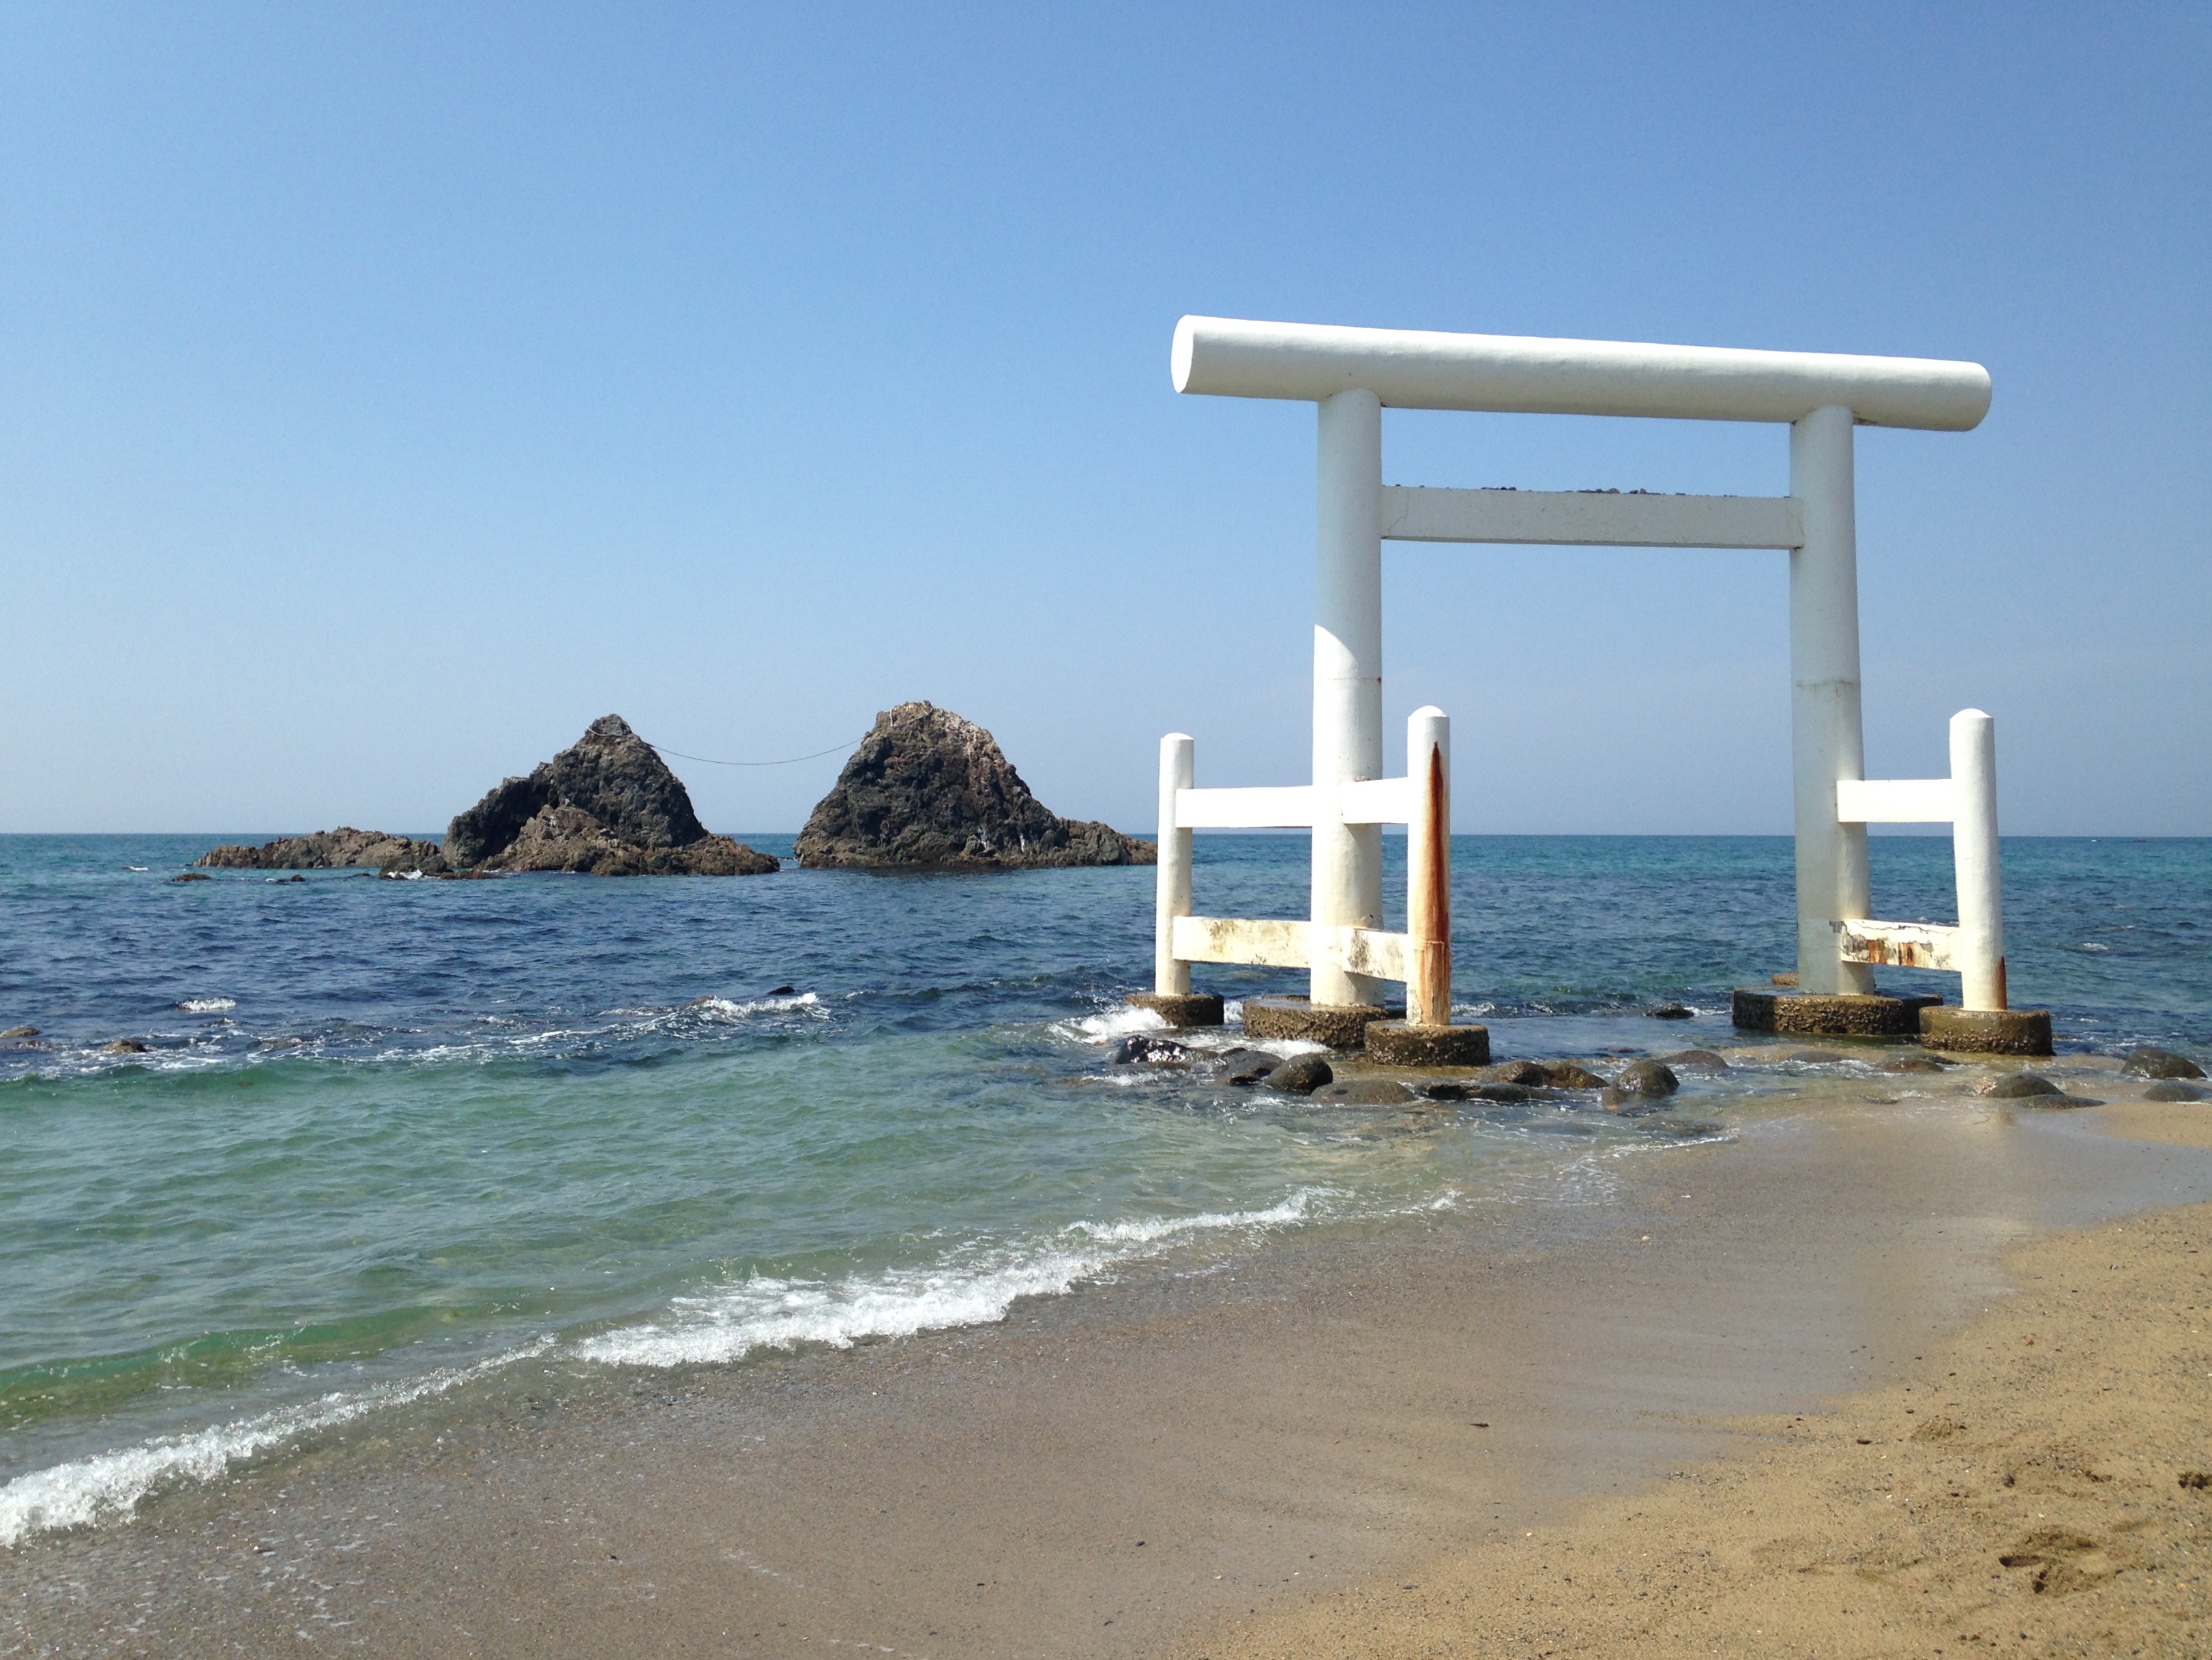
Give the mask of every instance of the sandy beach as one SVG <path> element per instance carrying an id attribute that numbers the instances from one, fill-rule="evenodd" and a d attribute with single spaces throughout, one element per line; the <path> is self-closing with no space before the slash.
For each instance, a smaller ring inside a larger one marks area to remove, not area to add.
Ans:
<path id="1" fill-rule="evenodd" d="M 1967 1098 L 1956 1074 L 1919 1093 L 1825 1085 L 1724 1141 L 1648 1152 L 1592 1168 L 1582 1203 L 1498 1203 L 1423 1224 L 1278 1243 L 1197 1274 L 1162 1268 L 1018 1310 L 1002 1324 L 728 1367 L 593 1376 L 549 1365 L 401 1423 L 371 1420 L 216 1485 L 155 1499 L 129 1526 L 40 1541 L 0 1560 L 9 1653 L 794 1654 L 845 1645 L 896 1654 L 1285 1654 L 1954 1651 L 1975 1639 L 2091 1653 L 2119 1632 L 2145 1653 L 2172 1652 L 2206 1597 L 2195 1544 L 2210 1496 L 2179 1479 L 2209 1465 L 2203 1233 L 2212 1158 L 2149 1135 L 2203 1138 L 2201 1106 L 2035 1110 Z"/>
<path id="2" fill-rule="evenodd" d="M 1559 1523 L 1520 1529 L 1274 1616 L 1248 1620 L 1172 1649 L 1188 1656 L 1713 1655 L 1883 1656 L 1915 1654 L 2203 1655 L 2212 1621 L 2212 1207 L 2197 1205 L 2065 1233 L 2008 1252 L 2005 1268 L 2018 1288 L 1884 1388 L 1853 1395 L 1816 1414 L 1737 1420 L 1729 1456 L 1676 1469 L 1658 1483 L 1581 1505 Z M 2204 1107 L 2136 1103 L 2102 1110 L 2114 1133 L 2200 1147 L 2212 1144 Z"/>

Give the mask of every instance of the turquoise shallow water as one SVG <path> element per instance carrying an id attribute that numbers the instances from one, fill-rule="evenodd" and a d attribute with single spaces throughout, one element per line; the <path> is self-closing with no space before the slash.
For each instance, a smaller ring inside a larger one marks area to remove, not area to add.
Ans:
<path id="1" fill-rule="evenodd" d="M 387 883 L 344 872 L 166 879 L 217 838 L 0 837 L 0 1027 L 36 1025 L 36 1040 L 0 1045 L 0 1541 L 125 1514 L 138 1497 L 328 1423 L 453 1389 L 522 1354 L 556 1353 L 580 1365 L 735 1364 L 765 1347 L 994 1320 L 1017 1296 L 1053 1293 L 1141 1260 L 1261 1243 L 1276 1232 L 1577 1188 L 1595 1157 L 1660 1144 L 1686 1124 L 1724 1126 L 1759 1080 L 1697 1081 L 1664 1122 L 1522 1107 L 1413 1116 L 1322 1110 L 1193 1072 L 1112 1067 L 1105 1057 L 1151 957 L 1149 870 L 921 877 L 787 871 L 773 878 Z M 1726 991 L 1788 963 L 1790 848 L 1781 838 L 1461 838 L 1455 845 L 1455 1000 L 1509 1056 L 1669 1048 L 1725 1040 Z M 2008 842 L 2008 927 L 2015 999 L 2054 1006 L 2064 1044 L 2100 1049 L 2142 1041 L 2212 1051 L 2212 842 Z M 1291 916 L 1304 910 L 1306 847 L 1296 837 L 1218 836 L 1199 840 L 1201 909 Z M 1888 837 L 1874 844 L 1876 909 L 1894 918 L 1944 915 L 1948 841 Z M 1231 994 L 1297 987 L 1297 977 L 1224 970 L 1210 983 Z M 1696 1022 L 1661 1026 L 1635 1011 L 1674 998 L 1702 1011 Z"/>

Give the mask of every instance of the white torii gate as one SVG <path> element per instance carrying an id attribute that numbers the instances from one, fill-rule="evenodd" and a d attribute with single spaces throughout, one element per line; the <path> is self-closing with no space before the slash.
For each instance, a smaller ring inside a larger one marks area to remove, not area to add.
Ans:
<path id="1" fill-rule="evenodd" d="M 1381 544 L 1383 540 L 1787 550 L 1789 555 L 1799 986 L 1808 993 L 1870 992 L 1873 961 L 1922 961 L 1964 973 L 1966 1008 L 2004 1008 L 2001 935 L 1996 919 L 1994 800 L 1985 715 L 1973 746 L 1980 772 L 1953 792 L 1972 809 L 1954 813 L 1936 793 L 1952 781 L 1844 788 L 1864 779 L 1855 524 L 1854 425 L 1961 431 L 1978 426 L 1990 404 L 1990 376 L 1979 364 L 1935 360 L 1358 328 L 1184 316 L 1174 333 L 1171 375 L 1177 392 L 1310 401 L 1318 407 L 1317 572 L 1312 752 L 1313 797 L 1326 800 L 1382 775 Z M 1779 498 L 1397 487 L 1382 483 L 1380 413 L 1383 407 L 1776 423 L 1790 426 L 1790 493 Z M 1913 812 L 1958 821 L 1962 906 L 1978 912 L 1932 946 L 1906 925 L 1870 923 L 1865 824 L 1910 804 Z M 1312 924 L 1316 932 L 1381 928 L 1381 827 L 1347 812 L 1313 811 Z M 1188 992 L 1188 964 L 1173 952 L 1172 905 L 1188 914 L 1188 835 L 1164 812 L 1158 992 Z M 1372 1005 L 1381 987 L 1341 951 L 1313 950 L 1310 961 L 1313 1005 Z"/>

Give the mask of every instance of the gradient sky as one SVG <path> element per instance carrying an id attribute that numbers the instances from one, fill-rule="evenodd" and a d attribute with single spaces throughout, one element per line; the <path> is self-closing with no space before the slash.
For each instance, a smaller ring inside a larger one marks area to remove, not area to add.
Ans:
<path id="1" fill-rule="evenodd" d="M 1054 810 L 1148 830 L 1159 733 L 1193 732 L 1201 783 L 1302 782 L 1309 747 L 1314 421 L 1310 406 L 1176 397 L 1167 354 L 1181 313 L 1978 359 L 1995 377 L 1993 412 L 1972 435 L 1861 431 L 1859 510 L 1869 771 L 1894 777 L 1942 772 L 1948 714 L 1977 703 L 1997 717 L 2003 826 L 2014 833 L 2212 834 L 2211 9 L 1971 7 L 170 7 L 4 4 L 0 35 L 0 830 L 427 830 L 617 710 L 652 740 L 702 757 L 774 759 L 852 740 L 890 703 L 926 697 L 983 722 Z M 1386 551 L 1386 726 L 1428 701 L 1454 714 L 1460 830 L 1783 832 L 1789 820 L 1785 556 L 1771 553 L 1390 547 Z M 1390 483 L 1778 493 L 1787 486 L 1782 428 L 1390 412 L 1384 470 Z M 714 829 L 794 830 L 836 774 L 836 757 L 754 771 L 676 762 Z"/>

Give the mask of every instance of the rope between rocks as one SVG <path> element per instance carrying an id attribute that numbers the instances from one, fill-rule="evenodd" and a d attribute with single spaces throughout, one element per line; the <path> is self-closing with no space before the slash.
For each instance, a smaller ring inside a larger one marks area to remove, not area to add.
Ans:
<path id="1" fill-rule="evenodd" d="M 858 739 L 807 755 L 770 761 L 738 761 L 720 760 L 691 755 L 644 740 L 660 754 L 709 764 L 738 767 L 769 767 L 791 764 L 855 748 L 862 739 Z"/>

